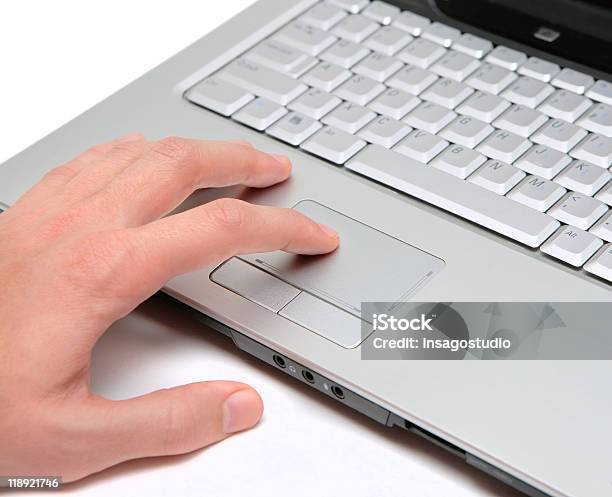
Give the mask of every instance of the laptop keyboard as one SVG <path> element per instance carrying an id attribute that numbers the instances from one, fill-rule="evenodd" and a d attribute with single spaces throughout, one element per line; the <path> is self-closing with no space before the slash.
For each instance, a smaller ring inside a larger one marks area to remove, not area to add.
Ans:
<path id="1" fill-rule="evenodd" d="M 526 54 L 382 2 L 365 0 L 324 0 L 188 91 L 187 98 L 192 102 L 342 167 L 447 211 L 612 283 L 612 83 Z"/>

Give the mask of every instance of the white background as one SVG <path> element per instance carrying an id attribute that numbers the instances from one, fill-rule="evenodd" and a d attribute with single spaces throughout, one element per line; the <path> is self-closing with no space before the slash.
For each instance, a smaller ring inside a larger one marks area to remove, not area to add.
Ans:
<path id="1" fill-rule="evenodd" d="M 516 493 L 427 442 L 405 432 L 382 427 L 237 352 L 225 338 L 206 331 L 180 309 L 157 299 L 115 325 L 96 348 L 93 376 L 95 390 L 116 399 L 183 382 L 220 378 L 249 382 L 261 392 L 266 406 L 265 418 L 256 429 L 194 454 L 127 463 L 66 487 L 69 494 L 122 497 L 141 495 L 222 496 L 301 496 L 330 495 L 373 496 L 516 496 Z M 183 48 L 251 3 L 247 0 L 177 0 L 169 2 L 46 0 L 6 2 L 0 8 L 0 74 L 0 163 Z"/>

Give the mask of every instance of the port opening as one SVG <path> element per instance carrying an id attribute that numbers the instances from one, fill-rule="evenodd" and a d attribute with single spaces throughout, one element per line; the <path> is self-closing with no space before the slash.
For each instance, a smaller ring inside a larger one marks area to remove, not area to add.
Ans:
<path id="1" fill-rule="evenodd" d="M 333 385 L 331 388 L 332 393 L 338 398 L 340 399 L 344 399 L 345 396 L 342 388 L 336 385 Z"/>
<path id="2" fill-rule="evenodd" d="M 273 360 L 277 366 L 284 369 L 285 367 L 286 369 L 286 362 L 284 358 L 280 356 L 275 354 L 274 356 L 273 354 Z"/>
<path id="3" fill-rule="evenodd" d="M 304 369 L 302 371 L 302 375 L 305 380 L 309 383 L 314 384 L 315 382 L 315 378 L 313 374 L 309 371 Z"/>

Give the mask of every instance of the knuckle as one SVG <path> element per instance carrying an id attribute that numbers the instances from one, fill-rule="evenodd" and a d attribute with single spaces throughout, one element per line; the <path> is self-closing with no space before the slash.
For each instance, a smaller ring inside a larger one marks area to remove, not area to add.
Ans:
<path id="1" fill-rule="evenodd" d="M 177 394 L 171 401 L 166 403 L 165 415 L 165 429 L 163 445 L 163 449 L 166 454 L 174 454 L 187 452 L 199 448 L 199 433 L 197 427 L 201 422 L 198 418 L 195 407 L 190 400 L 190 395 L 184 395 Z M 182 388 L 196 388 L 190 385 Z"/>
<path id="2" fill-rule="evenodd" d="M 152 153 L 157 157 L 162 159 L 166 162 L 171 162 L 175 164 L 181 164 L 191 156 L 193 152 L 191 144 L 186 139 L 174 136 L 168 136 L 152 144 Z"/>
<path id="3" fill-rule="evenodd" d="M 246 213 L 245 210 L 245 202 L 236 199 L 226 198 L 213 201 L 208 206 L 208 211 L 212 221 L 215 226 L 222 229 L 234 230 L 238 230 L 244 225 Z"/>
<path id="4" fill-rule="evenodd" d="M 43 180 L 45 182 L 54 181 L 66 181 L 70 179 L 75 176 L 76 172 L 73 168 L 66 164 L 53 168 L 44 175 Z"/>

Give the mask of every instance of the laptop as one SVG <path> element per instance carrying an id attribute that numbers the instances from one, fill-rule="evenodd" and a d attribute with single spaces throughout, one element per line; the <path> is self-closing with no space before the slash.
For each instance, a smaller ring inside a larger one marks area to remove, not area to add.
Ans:
<path id="1" fill-rule="evenodd" d="M 291 180 L 263 191 L 234 188 L 196 192 L 181 209 L 229 195 L 259 204 L 292 207 L 340 231 L 341 247 L 329 256 L 305 258 L 277 252 L 240 257 L 175 278 L 162 291 L 192 309 L 206 324 L 230 337 L 239 349 L 392 429 L 416 432 L 485 472 L 531 496 L 612 496 L 612 365 L 609 361 L 481 360 L 366 360 L 359 311 L 362 302 L 533 302 L 612 301 L 612 32 L 612 6 L 606 0 L 389 0 L 260 0 L 230 21 L 29 148 L 0 166 L 0 204 L 5 210 L 47 171 L 94 144 L 137 129 L 151 140 L 171 135 L 217 139 L 244 139 L 265 150 L 290 156 L 294 166 Z"/>

